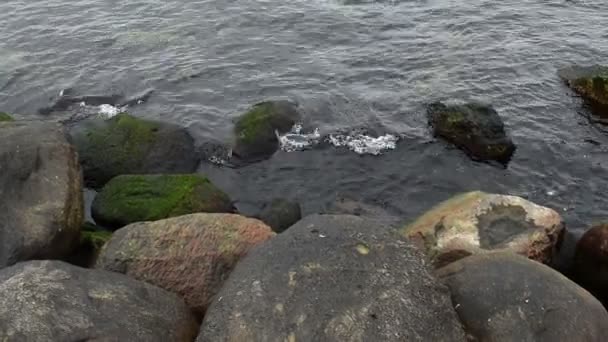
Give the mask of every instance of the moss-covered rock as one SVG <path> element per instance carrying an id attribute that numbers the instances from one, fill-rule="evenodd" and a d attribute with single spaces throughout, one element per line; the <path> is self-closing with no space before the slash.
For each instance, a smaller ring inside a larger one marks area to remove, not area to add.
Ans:
<path id="1" fill-rule="evenodd" d="M 461 105 L 447 106 L 442 103 L 438 102 L 429 105 L 427 111 L 429 123 L 433 129 L 435 135 L 444 139 L 463 150 L 474 160 L 487 161 L 496 161 L 507 165 L 516 149 L 512 141 L 506 134 L 502 120 L 495 110 L 490 106 L 473 103 Z"/>
<path id="2" fill-rule="evenodd" d="M 240 117 L 236 123 L 234 130 L 236 137 L 236 141 L 233 150 L 233 154 L 243 160 L 255 160 L 267 158 L 275 152 L 279 146 L 279 142 L 276 133 L 284 133 L 289 131 L 299 119 L 299 114 L 296 108 L 296 105 L 288 101 L 267 101 L 255 105 L 246 113 Z"/>
<path id="3" fill-rule="evenodd" d="M 559 75 L 566 83 L 570 87 L 584 99 L 588 103 L 595 114 L 608 119 L 608 66 L 597 66 L 586 67 L 574 66 L 560 70 Z"/>
<path id="4" fill-rule="evenodd" d="M 185 175 L 124 175 L 116 177 L 106 184 L 93 202 L 92 209 L 92 215 L 97 223 L 110 228 L 118 228 L 134 222 L 147 221 L 153 221 L 171 217 L 200 212 L 224 213 L 235 211 L 228 196 L 216 187 L 205 176 L 193 174 Z"/>
<path id="5" fill-rule="evenodd" d="M 7 113 L 3 112 L 0 112 L 0 122 L 13 121 L 14 121 L 13 117 Z"/>
<path id="6" fill-rule="evenodd" d="M 71 135 L 73 142 L 77 148 L 83 169 L 86 186 L 98 189 L 115 176 L 126 174 L 190 173 L 194 171 L 198 165 L 199 159 L 192 138 L 184 128 L 166 123 L 139 119 L 127 114 L 120 114 L 108 120 L 97 118 L 83 121 L 71 129 Z"/>
<path id="7" fill-rule="evenodd" d="M 93 223 L 86 221 L 82 227 L 79 245 L 66 260 L 68 262 L 75 265 L 83 267 L 89 267 L 94 264 L 101 249 L 104 245 L 112 236 L 112 232 L 97 226 Z"/>

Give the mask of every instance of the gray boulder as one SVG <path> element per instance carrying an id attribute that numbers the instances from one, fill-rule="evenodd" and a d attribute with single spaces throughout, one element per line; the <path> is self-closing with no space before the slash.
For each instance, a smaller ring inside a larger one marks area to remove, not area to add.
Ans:
<path id="1" fill-rule="evenodd" d="M 197 341 L 422 341 L 465 341 L 464 333 L 451 304 L 447 288 L 435 279 L 423 253 L 392 230 L 361 218 L 352 216 L 313 215 L 303 219 L 281 234 L 251 251 L 237 266 L 208 310 Z"/>
<path id="2" fill-rule="evenodd" d="M 276 199 L 266 204 L 259 215 L 259 219 L 271 227 L 275 232 L 279 233 L 283 232 L 302 218 L 301 209 L 300 205 L 296 202 L 290 201 L 283 199 Z"/>
<path id="3" fill-rule="evenodd" d="M 83 219 L 82 177 L 77 155 L 74 148 L 67 142 L 64 130 L 60 124 L 42 123 L 2 122 L 0 126 L 0 269 L 20 261 L 32 259 L 49 259 L 65 257 L 77 244 Z"/>
<path id="4" fill-rule="evenodd" d="M 608 314 L 599 301 L 586 291 L 556 271 L 544 265 L 513 253 L 502 253 L 477 254 L 457 261 L 437 271 L 438 274 L 450 288 L 454 305 L 467 331 L 477 341 L 549 342 L 560 341 L 605 341 L 608 334 Z"/>
<path id="5" fill-rule="evenodd" d="M 18 264 L 0 271 L 0 341 L 28 341 L 32 342 L 63 341 L 143 341 L 147 342 L 160 341 L 192 341 L 198 328 L 196 320 L 180 298 L 159 288 L 117 273 L 82 268 L 58 261 L 31 261 Z"/>

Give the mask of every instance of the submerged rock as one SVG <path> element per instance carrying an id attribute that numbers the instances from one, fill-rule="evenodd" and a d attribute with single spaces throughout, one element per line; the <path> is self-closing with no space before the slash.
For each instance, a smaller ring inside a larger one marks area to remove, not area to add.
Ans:
<path id="1" fill-rule="evenodd" d="M 97 223 L 108 228 L 118 228 L 134 222 L 151 221 L 198 212 L 234 212 L 234 208 L 228 196 L 214 185 L 204 176 L 195 174 L 181 175 L 124 175 L 116 177 L 106 184 L 93 201 L 92 208 L 92 216 Z"/>
<path id="2" fill-rule="evenodd" d="M 279 141 L 277 137 L 277 133 L 281 134 L 290 131 L 300 118 L 296 105 L 288 101 L 267 101 L 255 105 L 246 113 L 237 120 L 234 130 L 236 141 L 233 150 L 233 154 L 243 160 L 250 161 L 254 161 L 270 157 L 279 147 Z"/>
<path id="3" fill-rule="evenodd" d="M 198 326 L 197 321 L 180 298 L 157 287 L 138 281 L 117 273 L 82 268 L 58 261 L 32 261 L 20 263 L 0 271 L 0 341 L 139 341 L 145 342 L 162 341 L 190 342 L 195 337 Z"/>
<path id="4" fill-rule="evenodd" d="M 13 117 L 7 113 L 3 112 L 0 112 L 0 122 L 14 121 Z"/>
<path id="5" fill-rule="evenodd" d="M 541 264 L 511 253 L 490 253 L 467 257 L 438 270 L 438 274 L 451 290 L 453 304 L 468 334 L 472 335 L 474 341 L 551 342 L 558 341 L 605 341 L 608 333 L 608 313 L 592 295 L 553 269 Z"/>
<path id="6" fill-rule="evenodd" d="M 122 273 L 181 295 L 189 306 L 199 315 L 203 315 L 211 299 L 218 291 L 240 258 L 256 245 L 270 238 L 274 235 L 269 227 L 257 220 L 232 214 L 192 214 L 153 222 L 137 223 L 125 227 L 115 232 L 112 238 L 104 248 L 95 267 Z"/>
<path id="7" fill-rule="evenodd" d="M 300 205 L 298 203 L 282 199 L 276 199 L 266 204 L 262 210 L 259 216 L 260 219 L 271 227 L 275 232 L 280 233 L 284 231 L 302 218 L 301 209 Z"/>
<path id="8" fill-rule="evenodd" d="M 404 235 L 412 239 L 427 250 L 435 265 L 439 267 L 468 255 L 488 252 L 492 250 L 508 251 L 523 255 L 542 263 L 551 263 L 558 250 L 564 230 L 564 224 L 559 214 L 551 209 L 537 205 L 520 197 L 485 193 L 477 191 L 459 195 L 438 205 L 401 230 Z"/>
<path id="9" fill-rule="evenodd" d="M 573 279 L 591 292 L 606 305 L 608 304 L 608 224 L 605 223 L 594 226 L 584 234 L 577 244 L 576 248 L 572 273 Z"/>
<path id="10" fill-rule="evenodd" d="M 84 216 L 84 207 L 82 193 L 82 177 L 75 148 L 68 143 L 62 125 L 45 123 L 2 122 L 0 128 L 0 268 L 25 260 L 62 258 L 67 255 L 77 243 Z"/>
<path id="11" fill-rule="evenodd" d="M 511 139 L 505 132 L 504 125 L 498 113 L 490 106 L 473 103 L 461 105 L 446 106 L 442 103 L 438 102 L 428 106 L 427 111 L 430 126 L 433 128 L 434 134 L 453 144 L 467 153 L 472 159 L 482 161 L 495 161 L 505 164 L 509 162 L 516 148 Z"/>
<path id="12" fill-rule="evenodd" d="M 393 230 L 355 216 L 314 215 L 306 217 L 284 232 L 253 250 L 241 260 L 207 311 L 197 342 L 218 341 L 465 341 L 464 333 L 453 309 L 447 289 L 433 277 L 422 252 Z"/>
<path id="13" fill-rule="evenodd" d="M 98 118 L 81 121 L 74 126 L 71 132 L 72 140 L 77 148 L 84 173 L 85 184 L 90 187 L 98 189 L 115 176 L 126 174 L 188 173 L 195 171 L 200 160 L 195 148 L 193 139 L 184 128 L 171 124 L 140 119 L 127 114 L 120 114 L 108 120 Z"/>
<path id="14" fill-rule="evenodd" d="M 592 110 L 596 115 L 608 118 L 608 67 L 596 65 L 589 67 L 574 66 L 560 70 L 558 74 L 566 84 L 582 97 L 590 106 Z"/>

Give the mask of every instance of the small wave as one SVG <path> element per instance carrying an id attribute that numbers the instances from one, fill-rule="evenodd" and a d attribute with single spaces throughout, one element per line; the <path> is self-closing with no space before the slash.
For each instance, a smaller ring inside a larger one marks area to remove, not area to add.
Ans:
<path id="1" fill-rule="evenodd" d="M 124 111 L 124 108 L 116 107 L 112 105 L 108 104 L 103 104 L 98 106 L 98 114 L 103 117 L 108 119 L 111 118 Z"/>
<path id="2" fill-rule="evenodd" d="M 282 135 L 277 135 L 280 145 L 282 151 L 290 152 L 301 151 L 310 148 L 315 145 L 319 143 L 321 136 L 318 128 L 310 133 L 304 133 L 303 128 L 301 124 L 296 124 L 289 133 Z"/>
<path id="3" fill-rule="evenodd" d="M 337 147 L 346 147 L 358 154 L 366 154 L 379 155 L 388 150 L 396 149 L 396 144 L 399 139 L 397 136 L 390 134 L 386 134 L 378 137 L 374 137 L 363 134 L 354 134 L 350 135 L 338 134 L 330 134 L 327 139 L 331 144 Z"/>

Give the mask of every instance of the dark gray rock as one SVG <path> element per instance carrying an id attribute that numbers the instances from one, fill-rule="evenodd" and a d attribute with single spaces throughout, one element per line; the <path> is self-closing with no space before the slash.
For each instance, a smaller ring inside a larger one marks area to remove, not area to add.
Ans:
<path id="1" fill-rule="evenodd" d="M 89 187 L 96 189 L 100 188 L 111 179 L 118 175 L 129 174 L 191 173 L 195 171 L 200 160 L 193 139 L 185 129 L 176 125 L 160 122 L 140 119 L 127 114 L 120 114 L 108 120 L 97 118 L 86 119 L 75 124 L 70 131 L 72 140 L 78 151 L 83 170 L 85 183 Z"/>
<path id="2" fill-rule="evenodd" d="M 300 205 L 298 203 L 282 199 L 276 199 L 268 203 L 267 203 L 260 213 L 259 218 L 265 223 L 271 227 L 275 232 L 280 233 L 284 231 L 302 218 L 301 209 Z"/>
<path id="3" fill-rule="evenodd" d="M 198 327 L 196 320 L 179 297 L 154 286 L 130 278 L 118 273 L 80 268 L 60 261 L 31 261 L 18 264 L 0 271 L 0 341 L 24 341 L 39 342 L 56 341 L 142 341 L 146 342 L 159 341 L 192 341 L 196 334 Z"/>
<path id="4" fill-rule="evenodd" d="M 324 214 L 345 215 L 351 215 L 363 217 L 368 220 L 372 220 L 378 223 L 378 224 L 393 227 L 397 227 L 401 224 L 401 219 L 391 214 L 384 208 L 380 206 L 359 201 L 347 196 L 338 196 L 334 201 L 327 205 L 323 211 Z"/>
<path id="5" fill-rule="evenodd" d="M 585 101 L 589 106 L 592 112 L 600 117 L 604 123 L 608 117 L 608 66 L 592 65 L 594 66 L 575 66 L 577 65 L 560 70 L 558 73 L 561 79 Z"/>
<path id="6" fill-rule="evenodd" d="M 574 261 L 572 269 L 572 276 L 575 281 L 595 295 L 600 300 L 604 303 L 604 305 L 608 304 L 608 222 L 596 225 L 586 232 L 577 243 L 574 257 Z"/>
<path id="7" fill-rule="evenodd" d="M 0 122 L 0 268 L 25 260 L 34 259 L 50 259 L 65 257 L 78 242 L 80 229 L 83 219 L 82 177 L 75 149 L 67 142 L 64 130 L 60 124 L 46 123 Z"/>
<path id="8" fill-rule="evenodd" d="M 495 161 L 507 165 L 516 149 L 511 139 L 506 134 L 502 120 L 496 111 L 490 106 L 474 103 L 459 105 L 447 106 L 442 103 L 438 102 L 429 105 L 427 111 L 429 123 L 435 135 L 440 137 L 453 144 L 467 153 L 472 159 L 482 161 Z"/>
<path id="9" fill-rule="evenodd" d="M 608 314 L 599 301 L 585 290 L 549 267 L 516 254 L 505 252 L 473 255 L 455 262 L 437 271 L 438 274 L 450 288 L 454 305 L 466 330 L 478 341 L 548 342 L 561 341 L 605 341 L 608 334 Z"/>
<path id="10" fill-rule="evenodd" d="M 349 216 L 314 215 L 305 218 L 281 234 L 251 251 L 237 266 L 208 310 L 197 341 L 422 341 L 465 341 L 464 333 L 451 305 L 448 289 L 434 278 L 422 252 L 398 235 L 395 231 L 358 217 Z"/>

